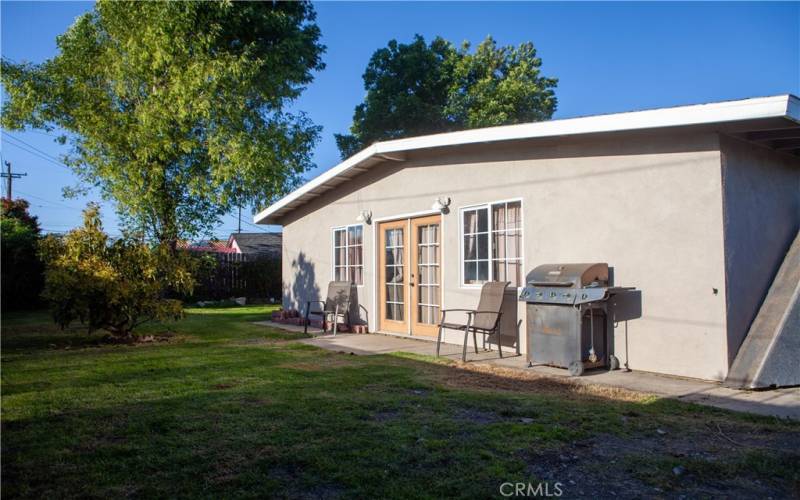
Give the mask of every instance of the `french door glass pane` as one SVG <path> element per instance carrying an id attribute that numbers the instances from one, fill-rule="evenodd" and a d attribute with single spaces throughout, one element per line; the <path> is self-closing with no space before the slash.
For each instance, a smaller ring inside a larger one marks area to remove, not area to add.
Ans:
<path id="1" fill-rule="evenodd" d="M 386 257 L 385 270 L 386 289 L 385 308 L 386 319 L 398 321 L 403 321 L 404 313 L 404 289 L 403 284 L 404 280 L 403 259 L 403 228 L 385 230 L 385 253 Z"/>
<path id="2" fill-rule="evenodd" d="M 426 286 L 420 286 L 418 287 L 419 293 L 419 302 L 423 304 L 429 304 L 430 302 L 430 287 Z"/>
<path id="3" fill-rule="evenodd" d="M 404 308 L 403 304 L 393 304 L 394 314 L 394 319 L 397 321 L 404 321 Z"/>
<path id="4" fill-rule="evenodd" d="M 438 267 L 439 233 L 439 224 L 431 224 L 426 226 L 420 226 L 418 230 L 417 287 L 417 294 L 416 321 L 423 324 L 434 324 L 438 314 L 434 305 L 439 303 L 440 288 Z"/>

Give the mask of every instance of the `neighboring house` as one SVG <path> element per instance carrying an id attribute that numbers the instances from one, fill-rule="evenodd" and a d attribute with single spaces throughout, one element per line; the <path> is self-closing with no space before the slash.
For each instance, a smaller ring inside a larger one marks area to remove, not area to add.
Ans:
<path id="1" fill-rule="evenodd" d="M 234 249 L 229 247 L 226 242 L 211 240 L 205 240 L 197 242 L 182 242 L 178 244 L 178 248 L 185 249 L 194 252 L 201 253 L 224 254 L 232 254 L 238 252 Z"/>
<path id="2" fill-rule="evenodd" d="M 642 291 L 642 317 L 627 324 L 627 345 L 622 324 L 615 329 L 613 343 L 617 356 L 633 369 L 715 380 L 724 380 L 800 224 L 800 99 L 789 95 L 497 127 L 395 140 L 374 144 L 311 181 L 255 216 L 255 223 L 283 225 L 283 307 L 305 309 L 305 301 L 323 297 L 329 280 L 349 280 L 357 284 L 358 315 L 374 330 L 422 337 L 435 335 L 440 308 L 475 308 L 482 281 L 502 278 L 520 287 L 531 269 L 544 263 L 609 262 L 618 286 L 635 286 Z M 525 303 L 516 305 L 523 338 L 526 330 Z M 460 342 L 464 336 L 451 331 L 446 340 Z M 405 285 L 417 279 L 415 289 Z"/>
<path id="3" fill-rule="evenodd" d="M 281 254 L 281 233 L 263 233 L 232 233 L 229 237 L 227 241 L 209 240 L 204 240 L 197 242 L 180 242 L 179 247 L 190 251 L 197 252 L 220 254 L 244 254 L 255 257 L 271 257 L 280 258 Z"/>
<path id="4" fill-rule="evenodd" d="M 228 247 L 234 249 L 235 253 L 244 254 L 262 257 L 273 257 L 280 258 L 281 254 L 281 233 L 274 233 L 260 232 L 258 233 L 232 233 L 227 242 Z"/>

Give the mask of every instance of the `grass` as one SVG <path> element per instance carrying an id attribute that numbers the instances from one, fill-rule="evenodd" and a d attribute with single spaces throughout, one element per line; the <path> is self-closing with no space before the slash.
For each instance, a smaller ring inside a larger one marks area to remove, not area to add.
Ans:
<path id="1" fill-rule="evenodd" d="M 800 481 L 800 425 L 791 422 L 739 414 L 626 392 L 582 387 L 549 379 L 515 379 L 513 374 L 441 362 L 413 355 L 355 356 L 325 351 L 296 341 L 303 336 L 252 324 L 269 315 L 268 306 L 189 310 L 186 319 L 176 324 L 149 326 L 145 332 L 168 339 L 139 345 L 108 345 L 77 330 L 58 331 L 44 313 L 4 314 L 2 337 L 2 488 L 5 497 L 288 497 L 497 497 L 502 482 L 561 482 L 566 497 L 608 495 L 649 496 L 663 492 L 685 492 L 694 496 L 796 495 Z M 680 464 L 687 472 L 676 476 L 671 470 Z"/>

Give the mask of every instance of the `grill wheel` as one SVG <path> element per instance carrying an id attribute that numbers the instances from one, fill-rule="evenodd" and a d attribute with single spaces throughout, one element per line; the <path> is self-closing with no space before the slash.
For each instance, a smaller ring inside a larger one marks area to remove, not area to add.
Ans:
<path id="1" fill-rule="evenodd" d="M 571 376 L 576 377 L 581 376 L 584 372 L 584 366 L 583 362 L 579 361 L 573 361 L 569 366 L 569 372 Z"/>

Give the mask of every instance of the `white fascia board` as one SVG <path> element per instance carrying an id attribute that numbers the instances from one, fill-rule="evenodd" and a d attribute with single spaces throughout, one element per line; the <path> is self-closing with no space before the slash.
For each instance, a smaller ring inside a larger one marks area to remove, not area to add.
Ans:
<path id="1" fill-rule="evenodd" d="M 393 153 L 422 149 L 492 142 L 610 132 L 618 132 L 658 128 L 699 125 L 781 117 L 787 118 L 800 123 L 800 101 L 796 96 L 785 95 L 694 105 L 564 119 L 445 133 L 394 140 L 375 143 L 292 192 L 255 216 L 254 223 L 269 223 L 268 218 L 287 205 L 330 180 L 369 159 L 380 154 Z"/>
<path id="2" fill-rule="evenodd" d="M 786 117 L 796 123 L 800 124 L 800 99 L 793 95 L 788 96 L 787 106 Z"/>
<path id="3" fill-rule="evenodd" d="M 258 224 L 263 222 L 266 223 L 265 219 L 288 204 L 294 201 L 333 178 L 347 171 L 376 154 L 376 144 L 374 144 L 347 159 L 333 168 L 321 174 L 284 197 L 254 216 L 254 223 Z"/>

